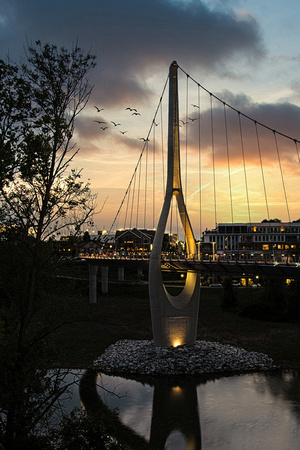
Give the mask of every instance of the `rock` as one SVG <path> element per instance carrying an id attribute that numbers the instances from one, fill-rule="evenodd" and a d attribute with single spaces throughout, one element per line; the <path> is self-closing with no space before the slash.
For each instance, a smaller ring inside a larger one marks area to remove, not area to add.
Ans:
<path id="1" fill-rule="evenodd" d="M 95 368 L 100 371 L 106 373 L 123 374 L 121 373 L 144 375 L 191 375 L 214 373 L 232 373 L 252 371 L 267 370 L 276 368 L 271 358 L 264 354 L 255 352 L 249 352 L 239 347 L 235 347 L 218 343 L 205 341 L 198 341 L 193 345 L 166 348 L 160 347 L 155 347 L 152 341 L 146 340 L 120 340 L 108 347 L 103 354 L 94 363 Z"/>

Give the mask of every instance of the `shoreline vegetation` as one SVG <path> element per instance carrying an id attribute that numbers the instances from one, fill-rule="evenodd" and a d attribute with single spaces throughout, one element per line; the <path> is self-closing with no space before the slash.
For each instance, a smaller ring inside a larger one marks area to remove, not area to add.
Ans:
<path id="1" fill-rule="evenodd" d="M 52 335 L 56 357 L 54 367 L 79 369 L 92 368 L 94 361 L 112 344 L 122 339 L 139 340 L 152 340 L 151 314 L 148 293 L 148 286 L 145 279 L 137 276 L 134 272 L 125 273 L 125 282 L 117 282 L 117 274 L 111 271 L 109 275 L 109 291 L 106 295 L 101 294 L 100 275 L 98 279 L 98 299 L 96 304 L 90 304 L 88 294 L 88 268 L 85 262 L 62 262 L 60 269 L 60 276 L 56 278 L 53 294 L 54 300 L 53 307 L 57 310 L 61 309 L 60 321 L 64 323 Z M 258 320 L 242 316 L 240 312 L 243 304 L 257 301 L 263 294 L 263 289 L 254 289 L 241 287 L 233 288 L 236 303 L 235 307 L 227 310 L 221 307 L 224 297 L 224 288 L 201 287 L 197 340 L 216 342 L 242 348 L 248 351 L 254 351 L 268 355 L 281 370 L 300 370 L 299 350 L 300 332 L 300 322 L 281 322 Z M 172 287 L 174 294 L 180 287 Z"/>

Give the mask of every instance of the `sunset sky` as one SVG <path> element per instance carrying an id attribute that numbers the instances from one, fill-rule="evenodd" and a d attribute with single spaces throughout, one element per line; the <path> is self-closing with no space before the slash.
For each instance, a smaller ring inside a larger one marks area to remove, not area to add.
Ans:
<path id="1" fill-rule="evenodd" d="M 107 197 L 102 213 L 95 216 L 95 227 L 91 232 L 110 227 L 124 195 L 144 145 L 142 138 L 147 137 L 166 81 L 170 64 L 174 60 L 196 81 L 237 110 L 277 131 L 300 140 L 300 29 L 299 25 L 300 5 L 298 0 L 150 0 L 0 0 L 0 58 L 18 61 L 23 55 L 27 44 L 36 40 L 69 48 L 77 41 L 81 48 L 97 55 L 97 66 L 88 76 L 94 87 L 89 104 L 78 119 L 75 131 L 76 142 L 80 150 L 75 162 L 76 167 L 82 168 L 85 179 L 90 179 L 93 192 L 98 193 L 99 209 Z M 201 91 L 201 112 L 191 104 L 198 104 L 198 87 L 191 81 L 187 87 L 186 77 L 180 72 L 180 119 L 189 121 L 189 125 L 180 129 L 182 151 L 188 144 L 188 159 L 182 155 L 183 184 L 187 185 L 187 207 L 197 235 L 201 229 L 214 227 L 215 222 L 248 221 L 248 208 L 245 187 L 245 169 L 247 176 L 249 201 L 251 209 L 251 221 L 259 221 L 267 217 L 260 163 L 254 124 L 242 121 L 246 170 L 241 155 L 241 141 L 237 114 L 228 110 L 226 115 L 228 138 L 227 145 L 225 140 L 223 104 L 214 103 L 214 129 L 222 130 L 214 133 L 215 169 L 215 180 L 212 173 L 210 94 Z M 273 133 L 261 128 L 259 142 L 267 191 L 270 218 L 288 219 L 279 162 Z M 300 217 L 299 198 L 299 164 L 294 142 L 278 137 L 278 142 L 290 217 L 292 221 Z M 157 117 L 156 147 L 152 130 L 149 144 L 149 160 L 159 162 L 160 147 L 167 132 L 167 91 L 163 101 L 163 118 L 159 109 Z M 155 207 L 159 212 L 163 196 L 162 183 L 155 174 L 158 197 L 155 201 Z M 201 118 L 201 158 L 199 159 L 199 118 Z M 107 121 L 108 128 L 103 131 L 95 120 Z M 214 212 L 214 183 L 217 194 L 217 218 Z M 133 115 L 126 107 L 135 108 L 141 115 Z M 199 160 L 202 169 L 201 184 L 199 188 Z M 185 182 L 185 163 L 188 167 L 188 183 Z M 204 208 L 199 219 L 199 203 Z M 154 213 L 153 223 L 158 220 L 158 212 Z M 105 108 L 99 114 L 94 107 Z M 122 125 L 113 126 L 113 121 Z"/>

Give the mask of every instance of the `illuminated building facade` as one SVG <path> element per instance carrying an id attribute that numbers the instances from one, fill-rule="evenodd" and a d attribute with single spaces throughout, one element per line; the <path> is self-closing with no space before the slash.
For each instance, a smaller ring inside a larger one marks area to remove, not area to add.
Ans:
<path id="1" fill-rule="evenodd" d="M 154 238 L 155 234 L 155 230 L 140 229 L 134 228 L 133 229 L 117 230 L 115 236 L 115 250 L 119 252 L 123 251 L 128 252 L 149 252 L 151 251 Z M 178 234 L 166 234 L 165 232 L 163 240 L 162 249 L 164 251 L 168 251 L 170 247 L 176 247 L 178 239 Z"/>
<path id="2" fill-rule="evenodd" d="M 298 261 L 299 257 L 300 237 L 300 222 L 282 222 L 278 220 L 276 221 L 265 221 L 254 223 L 219 223 L 215 229 L 211 230 L 206 229 L 203 233 L 201 248 L 201 255 L 202 259 L 211 258 L 214 251 L 215 259 L 225 257 L 231 259 L 258 260 L 270 260 L 285 261 L 289 260 L 294 261 Z"/>

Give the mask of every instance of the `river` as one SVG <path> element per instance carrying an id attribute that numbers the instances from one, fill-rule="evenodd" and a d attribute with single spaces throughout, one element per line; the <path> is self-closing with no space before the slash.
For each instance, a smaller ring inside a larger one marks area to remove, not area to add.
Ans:
<path id="1" fill-rule="evenodd" d="M 190 450 L 194 449 L 223 450 L 300 450 L 300 377 L 298 372 L 287 372 L 253 373 L 202 380 L 190 378 L 186 380 L 155 379 L 145 382 L 102 374 L 90 370 L 79 373 L 81 380 L 78 387 L 74 386 L 73 396 L 69 407 L 84 405 L 89 414 L 91 404 L 106 405 L 111 411 L 116 409 L 121 422 L 156 449 Z"/>

